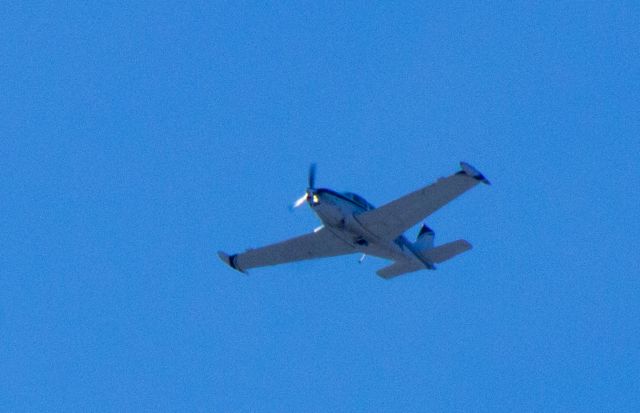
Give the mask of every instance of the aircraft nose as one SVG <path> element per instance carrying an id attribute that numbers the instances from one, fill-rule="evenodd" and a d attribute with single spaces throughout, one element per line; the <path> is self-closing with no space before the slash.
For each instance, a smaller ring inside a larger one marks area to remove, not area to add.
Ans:
<path id="1" fill-rule="evenodd" d="M 310 192 L 309 197 L 309 201 L 312 206 L 320 203 L 320 197 L 318 193 L 314 192 Z"/>

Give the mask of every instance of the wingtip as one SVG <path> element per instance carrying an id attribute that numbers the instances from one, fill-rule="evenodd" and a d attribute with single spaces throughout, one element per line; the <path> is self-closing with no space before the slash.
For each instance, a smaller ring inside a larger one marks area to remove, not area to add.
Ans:
<path id="1" fill-rule="evenodd" d="M 248 273 L 237 266 L 236 261 L 237 254 L 229 255 L 222 251 L 218 251 L 218 255 L 221 260 L 226 264 L 233 269 L 238 271 L 246 275 L 248 275 Z"/>
<path id="2" fill-rule="evenodd" d="M 466 162 L 462 161 L 460 163 L 461 170 L 460 173 L 464 174 L 473 178 L 488 185 L 491 185 L 490 181 L 476 168 Z"/>

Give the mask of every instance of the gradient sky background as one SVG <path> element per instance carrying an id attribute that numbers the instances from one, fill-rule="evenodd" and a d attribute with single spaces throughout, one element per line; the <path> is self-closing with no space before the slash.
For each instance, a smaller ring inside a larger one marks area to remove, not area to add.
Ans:
<path id="1" fill-rule="evenodd" d="M 638 2 L 504 2 L 476 4 L 337 2 L 155 2 L 31 3 L 15 1 L 0 5 L 0 411 L 487 411 L 640 411 L 640 7 Z M 427 219 L 439 243 L 465 237 L 475 248 L 433 272 L 421 272 L 385 282 L 374 274 L 384 260 L 351 256 L 258 269 L 245 278 L 219 262 L 215 251 L 237 252 L 311 231 L 319 223 L 306 206 L 290 213 L 286 207 L 304 191 L 309 162 L 318 162 L 318 185 L 359 193 L 377 206 L 457 170 L 460 159 L 476 165 L 494 184 L 477 187 Z"/>

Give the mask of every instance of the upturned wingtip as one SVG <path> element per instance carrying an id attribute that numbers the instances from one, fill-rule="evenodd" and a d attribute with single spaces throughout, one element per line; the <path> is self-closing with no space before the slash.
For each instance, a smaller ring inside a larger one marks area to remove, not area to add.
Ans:
<path id="1" fill-rule="evenodd" d="M 491 185 L 490 181 L 476 168 L 466 162 L 462 161 L 460 162 L 461 172 L 462 173 L 488 185 Z"/>
<path id="2" fill-rule="evenodd" d="M 218 255 L 221 260 L 230 267 L 235 270 L 246 275 L 248 275 L 248 273 L 237 266 L 236 262 L 237 254 L 229 255 L 222 251 L 217 251 Z"/>

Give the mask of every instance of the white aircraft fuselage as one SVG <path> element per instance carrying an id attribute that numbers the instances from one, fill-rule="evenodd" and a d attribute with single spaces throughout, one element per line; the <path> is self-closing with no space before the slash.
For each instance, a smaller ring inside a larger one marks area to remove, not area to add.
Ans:
<path id="1" fill-rule="evenodd" d="M 490 183 L 477 169 L 465 162 L 461 162 L 459 170 L 430 184 L 376 208 L 360 196 L 349 192 L 339 193 L 328 188 L 315 188 L 315 164 L 310 165 L 306 192 L 292 204 L 292 209 L 307 203 L 324 224 L 312 232 L 279 242 L 233 254 L 218 251 L 218 255 L 223 262 L 232 268 L 246 274 L 248 269 L 312 259 L 352 254 L 356 252 L 391 260 L 391 264 L 376 271 L 377 276 L 388 279 L 424 269 L 435 269 L 435 265 L 442 263 L 472 248 L 468 241 L 461 239 L 434 246 L 434 232 L 423 221 L 415 242 L 408 241 L 404 233 L 443 206 L 480 183 Z"/>
<path id="2" fill-rule="evenodd" d="M 420 257 L 419 253 L 403 234 L 392 240 L 380 239 L 359 222 L 357 216 L 362 213 L 376 208 L 363 198 L 353 193 L 341 193 L 325 188 L 311 189 L 308 201 L 313 211 L 321 220 L 325 229 L 331 231 L 334 235 L 364 254 L 380 256 L 394 260 L 410 260 L 420 263 L 429 269 L 434 269 L 433 264 Z"/>

